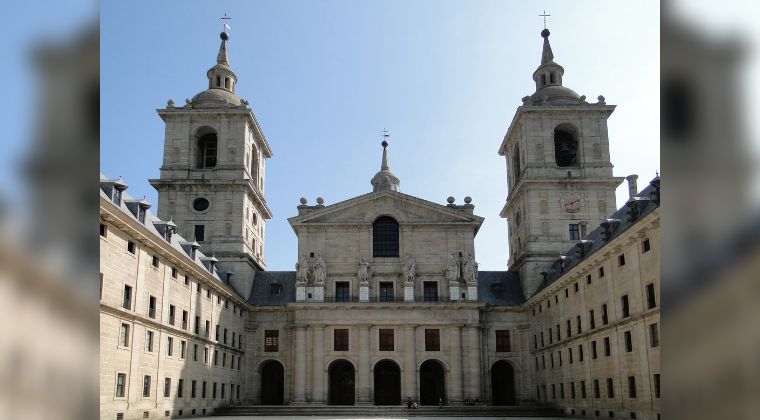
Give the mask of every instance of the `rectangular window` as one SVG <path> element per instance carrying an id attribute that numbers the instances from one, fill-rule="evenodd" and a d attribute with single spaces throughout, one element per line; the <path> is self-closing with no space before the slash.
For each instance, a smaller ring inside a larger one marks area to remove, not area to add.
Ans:
<path id="1" fill-rule="evenodd" d="M 624 266 L 625 264 L 625 256 L 624 254 L 620 254 L 618 257 L 618 263 L 620 267 Z"/>
<path id="2" fill-rule="evenodd" d="M 511 352 L 511 339 L 509 330 L 495 330 L 496 338 L 496 352 Z"/>
<path id="3" fill-rule="evenodd" d="M 647 286 L 646 284 L 647 305 L 648 309 L 651 309 L 656 307 L 656 302 L 655 289 L 654 284 L 648 284 Z"/>
<path id="4" fill-rule="evenodd" d="M 608 313 L 607 304 L 603 304 L 602 307 L 602 321 L 603 325 L 607 325 L 609 321 L 608 318 Z"/>
<path id="5" fill-rule="evenodd" d="M 171 270 L 171 277 L 175 279 L 177 278 L 178 274 L 177 268 L 176 267 L 172 267 Z"/>
<path id="6" fill-rule="evenodd" d="M 188 328 L 188 318 L 189 316 L 188 311 L 184 310 L 182 312 L 182 329 L 187 330 Z"/>
<path id="7" fill-rule="evenodd" d="M 221 386 L 221 393 L 220 398 L 223 399 L 225 398 L 225 395 L 226 383 L 222 383 Z"/>
<path id="8" fill-rule="evenodd" d="M 574 293 L 578 293 L 579 291 L 579 284 L 580 283 L 576 282 L 574 284 Z"/>
<path id="9" fill-rule="evenodd" d="M 164 389 L 164 396 L 165 398 L 169 398 L 170 397 L 171 383 L 171 379 L 169 378 L 165 378 Z"/>
<path id="10" fill-rule="evenodd" d="M 537 336 L 535 333 L 533 336 L 533 345 L 534 349 L 537 349 L 538 347 L 538 343 Z"/>
<path id="11" fill-rule="evenodd" d="M 580 381 L 581 394 L 581 398 L 585 399 L 586 397 L 587 399 L 586 386 L 585 381 Z"/>
<path id="12" fill-rule="evenodd" d="M 207 396 L 207 381 L 202 381 L 201 394 L 201 398 L 205 399 Z"/>
<path id="13" fill-rule="evenodd" d="M 577 224 L 569 224 L 569 240 L 573 241 L 582 239 L 580 237 L 580 232 L 579 225 Z"/>
<path id="14" fill-rule="evenodd" d="M 198 344 L 193 344 L 193 361 L 198 361 Z"/>
<path id="15" fill-rule="evenodd" d="M 195 225 L 194 227 L 194 231 L 195 241 L 202 242 L 205 240 L 205 225 Z"/>
<path id="16" fill-rule="evenodd" d="M 585 361 L 584 360 L 584 355 L 583 348 L 582 344 L 580 345 L 578 345 L 578 360 L 581 362 Z"/>
<path id="17" fill-rule="evenodd" d="M 169 305 L 169 316 L 168 314 L 169 320 L 169 324 L 173 326 L 175 325 L 175 317 L 176 307 L 173 305 Z"/>
<path id="18" fill-rule="evenodd" d="M 650 339 L 651 347 L 658 347 L 659 345 L 659 338 L 658 325 L 659 324 L 655 323 L 654 324 L 650 324 Z"/>
<path id="19" fill-rule="evenodd" d="M 120 346 L 124 347 L 128 347 L 129 345 L 129 331 L 130 325 L 125 323 L 122 323 L 120 329 L 120 335 L 119 342 Z"/>
<path id="20" fill-rule="evenodd" d="M 586 278 L 587 282 L 587 285 L 590 285 L 592 282 L 592 278 L 591 274 L 587 274 Z"/>
<path id="21" fill-rule="evenodd" d="M 152 257 L 152 261 L 151 263 L 152 267 L 157 268 L 159 267 L 159 257 L 155 255 L 153 256 Z"/>
<path id="22" fill-rule="evenodd" d="M 279 330 L 265 330 L 265 347 L 264 352 L 277 352 L 279 348 Z"/>
<path id="23" fill-rule="evenodd" d="M 128 241 L 127 247 L 127 251 L 132 254 L 135 254 L 136 250 L 135 249 L 135 243 L 131 241 Z"/>
<path id="24" fill-rule="evenodd" d="M 227 354 L 225 351 L 222 355 L 222 367 L 226 367 Z"/>
<path id="25" fill-rule="evenodd" d="M 594 398 L 600 398 L 600 388 L 599 381 L 596 379 L 594 379 L 593 382 Z"/>
<path id="26" fill-rule="evenodd" d="M 425 329 L 425 351 L 440 351 L 440 329 Z"/>
<path id="27" fill-rule="evenodd" d="M 186 286 L 190 286 L 190 279 L 188 275 L 185 275 L 184 278 L 184 282 Z"/>
<path id="28" fill-rule="evenodd" d="M 167 356 L 171 357 L 173 354 L 173 337 L 167 337 Z"/>
<path id="29" fill-rule="evenodd" d="M 335 302 L 348 302 L 350 299 L 350 289 L 349 282 L 335 282 Z"/>
<path id="30" fill-rule="evenodd" d="M 651 250 L 651 246 L 649 238 L 647 238 L 642 241 L 642 253 L 645 253 Z"/>
<path id="31" fill-rule="evenodd" d="M 195 316 L 194 329 L 194 333 L 197 335 L 201 334 L 200 333 L 200 316 Z"/>
<path id="32" fill-rule="evenodd" d="M 178 379 L 177 392 L 177 396 L 178 398 L 182 398 L 184 393 L 184 379 Z"/>
<path id="33" fill-rule="evenodd" d="M 592 341 L 591 344 L 592 355 L 592 359 L 597 359 L 598 355 L 597 354 L 597 350 L 596 341 Z"/>
<path id="34" fill-rule="evenodd" d="M 553 368 L 555 367 L 554 360 L 554 352 L 550 353 L 550 364 L 551 368 Z"/>
<path id="35" fill-rule="evenodd" d="M 116 382 L 115 397 L 124 397 L 125 393 L 126 374 L 122 373 L 118 373 L 117 375 Z"/>
<path id="36" fill-rule="evenodd" d="M 146 340 L 145 349 L 148 353 L 153 351 L 154 333 L 153 331 L 147 330 L 146 333 Z"/>
<path id="37" fill-rule="evenodd" d="M 236 332 L 233 331 L 232 334 L 232 347 L 234 348 L 236 345 Z"/>
<path id="38" fill-rule="evenodd" d="M 211 321 L 207 320 L 205 322 L 205 337 L 208 338 L 210 334 L 210 322 Z"/>
<path id="39" fill-rule="evenodd" d="M 571 393 L 571 398 L 574 399 L 576 398 L 576 392 L 575 383 L 573 382 L 570 383 Z"/>
<path id="40" fill-rule="evenodd" d="M 629 376 L 628 379 L 628 388 L 629 398 L 633 398 L 632 399 L 637 397 L 635 376 Z"/>
<path id="41" fill-rule="evenodd" d="M 379 329 L 379 351 L 394 351 L 394 329 Z"/>
<path id="42" fill-rule="evenodd" d="M 604 352 L 605 356 L 610 356 L 611 352 L 610 347 L 610 338 L 608 337 L 604 337 Z"/>
<path id="43" fill-rule="evenodd" d="M 595 329 L 595 323 L 594 310 L 590 310 L 589 313 L 589 328 L 591 329 Z"/>
<path id="44" fill-rule="evenodd" d="M 600 266 L 598 270 L 599 278 L 603 278 L 605 274 L 604 271 L 604 267 L 602 266 L 601 268 Z"/>
<path id="45" fill-rule="evenodd" d="M 569 318 L 567 321 L 566 319 L 566 334 L 568 338 L 572 336 L 571 321 Z"/>
<path id="46" fill-rule="evenodd" d="M 216 399 L 217 395 L 217 382 L 214 382 L 212 385 L 212 399 Z"/>
<path id="47" fill-rule="evenodd" d="M 626 352 L 633 352 L 632 337 L 631 331 L 625 331 L 624 334 L 624 338 L 626 350 Z"/>
<path id="48" fill-rule="evenodd" d="M 654 394 L 655 398 L 660 398 L 660 374 L 655 374 L 653 375 L 654 381 Z"/>
<path id="49" fill-rule="evenodd" d="M 556 326 L 556 330 L 557 340 L 560 341 L 561 339 L 560 326 L 558 323 Z"/>
<path id="50" fill-rule="evenodd" d="M 143 397 L 150 397 L 151 383 L 151 376 L 145 374 L 144 378 L 142 394 Z"/>
<path id="51" fill-rule="evenodd" d="M 192 398 L 196 398 L 196 388 L 197 382 L 196 380 L 192 380 L 191 383 L 191 393 L 190 397 Z"/>
<path id="52" fill-rule="evenodd" d="M 226 328 L 224 328 L 223 337 L 223 343 L 226 344 L 227 344 L 228 340 L 228 329 Z"/>
<path id="53" fill-rule="evenodd" d="M 181 359 L 185 359 L 186 357 L 186 348 L 187 344 L 186 341 L 182 340 L 180 342 L 180 357 Z"/>
<path id="54" fill-rule="evenodd" d="M 203 362 L 204 364 L 208 364 L 209 347 L 204 347 L 204 355 Z"/>
<path id="55" fill-rule="evenodd" d="M 107 229 L 106 225 L 101 223 L 100 226 L 100 236 L 105 238 L 106 236 L 107 238 Z"/>
<path id="56" fill-rule="evenodd" d="M 218 323 L 215 327 L 215 341 L 218 342 L 219 342 L 220 332 L 220 327 Z"/>
<path id="57" fill-rule="evenodd" d="M 552 399 L 556 399 L 556 384 L 551 384 L 552 394 Z"/>
<path id="58" fill-rule="evenodd" d="M 568 362 L 569 364 L 573 364 L 573 355 L 572 348 L 567 348 L 568 358 Z"/>
<path id="59" fill-rule="evenodd" d="M 610 398 L 614 398 L 614 389 L 613 382 L 612 378 L 607 378 L 606 382 L 607 388 L 607 397 Z"/>
<path id="60" fill-rule="evenodd" d="M 576 320 L 576 326 L 577 334 L 581 334 L 582 330 L 581 321 L 581 316 L 579 315 L 577 315 Z"/>
<path id="61" fill-rule="evenodd" d="M 123 301 L 122 305 L 124 309 L 130 310 L 131 309 L 132 299 L 132 287 L 128 285 L 124 285 L 123 297 Z"/>
<path id="62" fill-rule="evenodd" d="M 622 312 L 624 318 L 630 316 L 629 301 L 628 296 L 624 294 L 621 298 Z"/>
<path id="63" fill-rule="evenodd" d="M 384 302 L 394 302 L 393 282 L 379 282 L 379 301 Z"/>
<path id="64" fill-rule="evenodd" d="M 156 315 L 156 311 L 157 301 L 156 297 L 152 296 L 149 296 L 149 301 L 148 314 L 149 318 L 155 319 Z"/>
<path id="65" fill-rule="evenodd" d="M 423 284 L 423 300 L 427 302 L 434 302 L 438 301 L 438 286 L 437 282 L 431 281 L 424 281 Z"/>

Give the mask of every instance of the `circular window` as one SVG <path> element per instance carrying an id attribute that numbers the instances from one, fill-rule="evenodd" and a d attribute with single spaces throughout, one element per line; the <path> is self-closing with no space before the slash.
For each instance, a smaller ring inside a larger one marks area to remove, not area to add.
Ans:
<path id="1" fill-rule="evenodd" d="M 193 202 L 193 209 L 200 212 L 205 211 L 208 209 L 210 204 L 208 200 L 204 198 L 196 198 Z"/>

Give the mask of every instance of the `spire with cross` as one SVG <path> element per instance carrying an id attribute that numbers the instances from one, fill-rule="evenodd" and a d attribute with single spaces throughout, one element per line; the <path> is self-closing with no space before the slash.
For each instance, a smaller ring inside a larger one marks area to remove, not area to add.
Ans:
<path id="1" fill-rule="evenodd" d="M 223 21 L 223 32 L 227 33 L 225 32 L 230 29 L 229 23 L 228 25 L 227 21 L 232 19 L 231 18 L 230 16 L 229 18 L 225 12 L 224 17 L 218 18 Z"/>
<path id="2" fill-rule="evenodd" d="M 544 29 L 547 29 L 547 25 L 546 18 L 551 16 L 549 13 L 548 15 L 544 9 L 543 14 L 538 15 L 541 17 L 543 17 Z"/>

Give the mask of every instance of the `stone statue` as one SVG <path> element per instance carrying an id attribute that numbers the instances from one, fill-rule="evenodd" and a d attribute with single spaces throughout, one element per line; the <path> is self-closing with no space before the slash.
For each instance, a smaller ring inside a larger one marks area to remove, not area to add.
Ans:
<path id="1" fill-rule="evenodd" d="M 403 281 L 406 283 L 414 283 L 416 275 L 416 259 L 412 256 L 407 256 L 406 260 L 403 267 Z"/>
<path id="2" fill-rule="evenodd" d="M 469 284 L 477 283 L 478 264 L 475 260 L 475 257 L 468 253 L 463 262 L 462 268 L 464 280 Z"/>
<path id="3" fill-rule="evenodd" d="M 359 280 L 362 285 L 369 285 L 370 280 L 372 276 L 373 269 L 370 262 L 366 257 L 362 257 L 359 263 L 358 267 L 358 271 L 357 275 Z"/>
<path id="4" fill-rule="evenodd" d="M 295 264 L 296 273 L 296 277 L 297 283 L 306 284 L 308 280 L 309 266 L 308 260 L 303 255 Z"/>
<path id="5" fill-rule="evenodd" d="M 326 264 L 322 256 L 318 256 L 314 264 L 314 268 L 313 275 L 314 284 L 319 286 L 323 286 L 325 282 L 327 274 L 327 269 Z"/>
<path id="6" fill-rule="evenodd" d="M 449 255 L 449 260 L 443 270 L 445 276 L 449 283 L 456 283 L 459 281 L 460 271 L 460 265 L 458 260 L 454 254 Z"/>

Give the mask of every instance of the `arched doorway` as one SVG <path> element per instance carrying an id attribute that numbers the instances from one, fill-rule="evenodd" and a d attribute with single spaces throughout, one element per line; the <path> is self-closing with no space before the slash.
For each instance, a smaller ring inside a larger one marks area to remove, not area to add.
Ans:
<path id="1" fill-rule="evenodd" d="M 336 360 L 330 364 L 328 370 L 329 382 L 328 405 L 354 405 L 355 401 L 355 373 L 353 365 L 349 362 L 345 360 Z"/>
<path id="2" fill-rule="evenodd" d="M 507 361 L 501 360 L 493 364 L 491 368 L 491 377 L 492 399 L 493 405 L 515 405 L 516 399 L 514 376 L 514 371 L 511 365 Z"/>
<path id="3" fill-rule="evenodd" d="M 260 370 L 260 405 L 282 405 L 284 397 L 284 366 L 279 362 L 274 360 L 270 360 L 263 363 Z"/>
<path id="4" fill-rule="evenodd" d="M 374 368 L 374 405 L 400 405 L 401 399 L 400 368 L 396 363 L 390 360 L 384 360 L 377 363 Z"/>
<path id="5" fill-rule="evenodd" d="M 420 367 L 420 405 L 437 405 L 439 401 L 446 403 L 445 386 L 445 377 L 444 368 L 441 363 L 435 360 L 426 360 Z"/>

